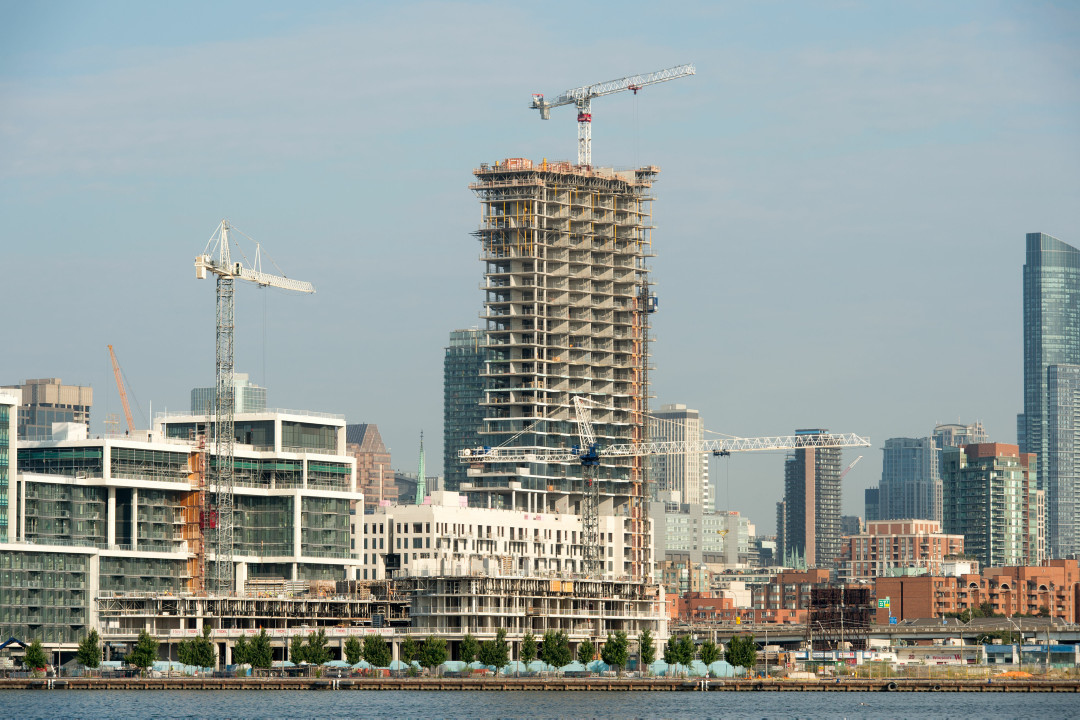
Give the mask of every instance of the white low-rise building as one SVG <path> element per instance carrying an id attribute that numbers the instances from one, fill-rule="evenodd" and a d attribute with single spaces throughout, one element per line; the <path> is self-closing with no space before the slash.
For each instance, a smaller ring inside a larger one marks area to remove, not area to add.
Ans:
<path id="1" fill-rule="evenodd" d="M 450 491 L 436 491 L 427 497 L 424 505 L 402 505 L 378 508 L 374 514 L 356 516 L 360 571 L 358 579 L 385 579 L 388 573 L 397 576 L 471 575 L 475 574 L 573 577 L 583 573 L 581 517 L 574 514 L 468 507 L 465 495 Z M 628 559 L 623 516 L 600 515 L 599 526 L 605 560 L 604 577 L 619 578 Z"/>

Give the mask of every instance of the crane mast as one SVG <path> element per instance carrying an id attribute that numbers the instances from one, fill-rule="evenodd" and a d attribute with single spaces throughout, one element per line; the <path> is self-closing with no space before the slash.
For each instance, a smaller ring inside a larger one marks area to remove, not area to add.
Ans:
<path id="1" fill-rule="evenodd" d="M 570 89 L 551 100 L 545 100 L 543 94 L 533 94 L 530 108 L 539 110 L 542 120 L 550 119 L 550 108 L 573 104 L 577 107 L 578 137 L 578 165 L 591 166 L 591 99 L 623 91 L 630 90 L 636 95 L 639 90 L 646 86 L 677 79 L 695 74 L 695 67 L 691 64 L 685 64 L 654 72 L 630 76 L 596 84 Z"/>
<path id="2" fill-rule="evenodd" d="M 234 581 L 233 560 L 234 531 L 235 445 L 235 377 L 234 373 L 235 279 L 247 280 L 263 287 L 273 287 L 314 294 L 314 285 L 261 271 L 262 249 L 257 242 L 253 267 L 232 261 L 230 232 L 233 228 L 227 220 L 222 220 L 207 244 L 207 249 L 195 259 L 196 278 L 205 280 L 210 273 L 216 275 L 216 327 L 215 398 L 212 437 L 213 458 L 208 467 L 210 483 L 203 497 L 203 523 L 214 530 L 214 544 L 215 560 L 213 589 L 218 595 L 232 594 Z"/>

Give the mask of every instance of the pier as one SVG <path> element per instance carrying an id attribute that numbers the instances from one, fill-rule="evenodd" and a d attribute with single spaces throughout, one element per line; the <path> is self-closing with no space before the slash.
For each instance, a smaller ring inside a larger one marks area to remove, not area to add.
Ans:
<path id="1" fill-rule="evenodd" d="M 625 678 L 364 678 L 276 678 L 272 677 L 218 678 L 189 677 L 177 678 L 18 678 L 0 679 L 0 690 L 139 690 L 156 691 L 183 690 L 370 690 L 461 691 L 566 691 L 687 692 L 720 691 L 753 692 L 1080 692 L 1080 679 L 953 679 L 897 678 L 783 679 Z"/>

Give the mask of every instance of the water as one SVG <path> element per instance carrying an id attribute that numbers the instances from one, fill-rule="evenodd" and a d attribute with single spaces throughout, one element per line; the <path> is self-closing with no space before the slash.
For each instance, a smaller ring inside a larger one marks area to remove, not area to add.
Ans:
<path id="1" fill-rule="evenodd" d="M 768 718 L 959 718 L 986 717 L 1054 719 L 1080 715 L 1080 699 L 1075 694 L 1023 693 L 751 692 L 699 692 L 357 691 L 28 691 L 0 691 L 0 718 L 106 718 L 113 720 L 144 718 L 577 718 Z"/>

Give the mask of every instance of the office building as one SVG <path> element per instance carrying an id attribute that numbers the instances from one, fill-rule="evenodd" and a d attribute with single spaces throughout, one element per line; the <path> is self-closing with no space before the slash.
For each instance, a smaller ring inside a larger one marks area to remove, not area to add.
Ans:
<path id="1" fill-rule="evenodd" d="M 1054 491 L 1059 489 L 1069 496 L 1072 482 L 1067 478 L 1060 481 L 1053 476 L 1050 465 L 1051 454 L 1050 443 L 1054 435 L 1061 436 L 1065 429 L 1050 426 L 1049 368 L 1056 365 L 1080 365 L 1080 250 L 1044 233 L 1028 233 L 1026 237 L 1026 260 L 1023 270 L 1024 403 L 1023 413 L 1018 416 L 1018 442 L 1023 453 L 1036 453 L 1038 466 L 1038 488 L 1047 491 L 1046 499 L 1050 518 L 1050 545 L 1051 549 L 1064 546 L 1056 538 L 1058 513 L 1054 509 L 1058 500 Z"/>
<path id="2" fill-rule="evenodd" d="M 840 517 L 841 493 L 841 450 L 837 448 L 801 448 L 789 455 L 785 461 L 785 480 L 784 555 L 802 557 L 809 566 L 828 567 L 839 555 L 841 531 Z M 827 434 L 827 429 L 796 430 L 796 435 L 813 434 Z"/>
<path id="3" fill-rule="evenodd" d="M 965 553 L 976 557 L 984 568 L 1008 565 L 1032 565 L 1040 563 L 1044 557 L 1045 535 L 1045 504 L 1043 491 L 1037 489 L 1035 456 L 1029 453 L 1021 453 L 1016 445 L 997 443 L 983 443 L 944 449 L 943 485 L 944 505 L 943 529 L 945 533 L 963 535 Z"/>
<path id="4" fill-rule="evenodd" d="M 91 409 L 93 398 L 92 387 L 63 385 L 60 378 L 28 379 L 22 385 L 2 386 L 0 390 L 16 391 L 20 400 L 17 423 L 19 440 L 51 440 L 54 423 L 74 423 L 82 425 L 89 431 Z"/>
<path id="5" fill-rule="evenodd" d="M 267 404 L 267 390 L 251 382 L 247 373 L 234 373 L 234 389 L 235 413 L 257 412 L 265 411 Z M 217 394 L 216 388 L 208 387 L 191 389 L 191 396 L 190 411 L 194 414 L 202 414 L 215 411 Z"/>
<path id="6" fill-rule="evenodd" d="M 864 513 L 867 522 L 880 519 L 880 489 L 876 487 L 864 489 Z"/>
<path id="7" fill-rule="evenodd" d="M 651 187 L 658 170 L 655 166 L 623 171 L 517 158 L 479 166 L 471 187 L 480 200 L 482 214 L 478 237 L 483 268 L 485 358 L 482 445 L 546 450 L 579 444 L 572 399 L 580 395 L 593 401 L 592 426 L 599 445 L 639 442 L 646 436 L 649 311 L 653 308 L 649 292 L 647 259 L 652 256 Z M 493 464 L 469 469 L 468 482 L 460 485 L 472 504 L 530 512 L 580 514 L 585 486 L 580 467 L 541 462 Z M 620 518 L 622 531 L 612 538 L 616 546 L 629 548 L 625 567 L 616 567 L 615 574 L 646 579 L 652 573 L 643 456 L 603 457 L 597 470 L 601 514 Z"/>
<path id="8" fill-rule="evenodd" d="M 377 426 L 373 423 L 346 425 L 346 451 L 356 459 L 358 487 L 364 496 L 364 512 L 371 512 L 379 505 L 396 503 L 398 499 L 398 492 L 395 480 L 395 473 L 391 466 L 391 454 L 382 439 Z"/>
<path id="9" fill-rule="evenodd" d="M 715 509 L 709 502 L 707 463 L 705 454 L 696 452 L 655 455 L 650 457 L 650 483 L 656 499 L 677 504 L 700 505 L 709 510 Z M 654 412 L 649 420 L 649 437 L 651 441 L 676 441 L 700 443 L 704 441 L 704 423 L 697 410 L 689 409 L 683 404 L 668 404 L 661 406 L 659 412 Z"/>
<path id="10" fill-rule="evenodd" d="M 940 521 L 942 509 L 942 491 L 938 468 L 938 452 L 932 437 L 918 438 L 890 438 L 884 442 L 882 473 L 879 489 L 878 520 L 904 519 L 923 519 Z"/>
<path id="11" fill-rule="evenodd" d="M 445 490 L 457 491 L 467 476 L 467 466 L 459 462 L 458 453 L 461 449 L 478 447 L 483 444 L 480 434 L 484 417 L 484 384 L 482 374 L 484 367 L 484 336 L 480 329 L 453 330 L 450 334 L 449 344 L 445 349 L 443 368 L 444 401 L 443 416 L 443 459 Z"/>

